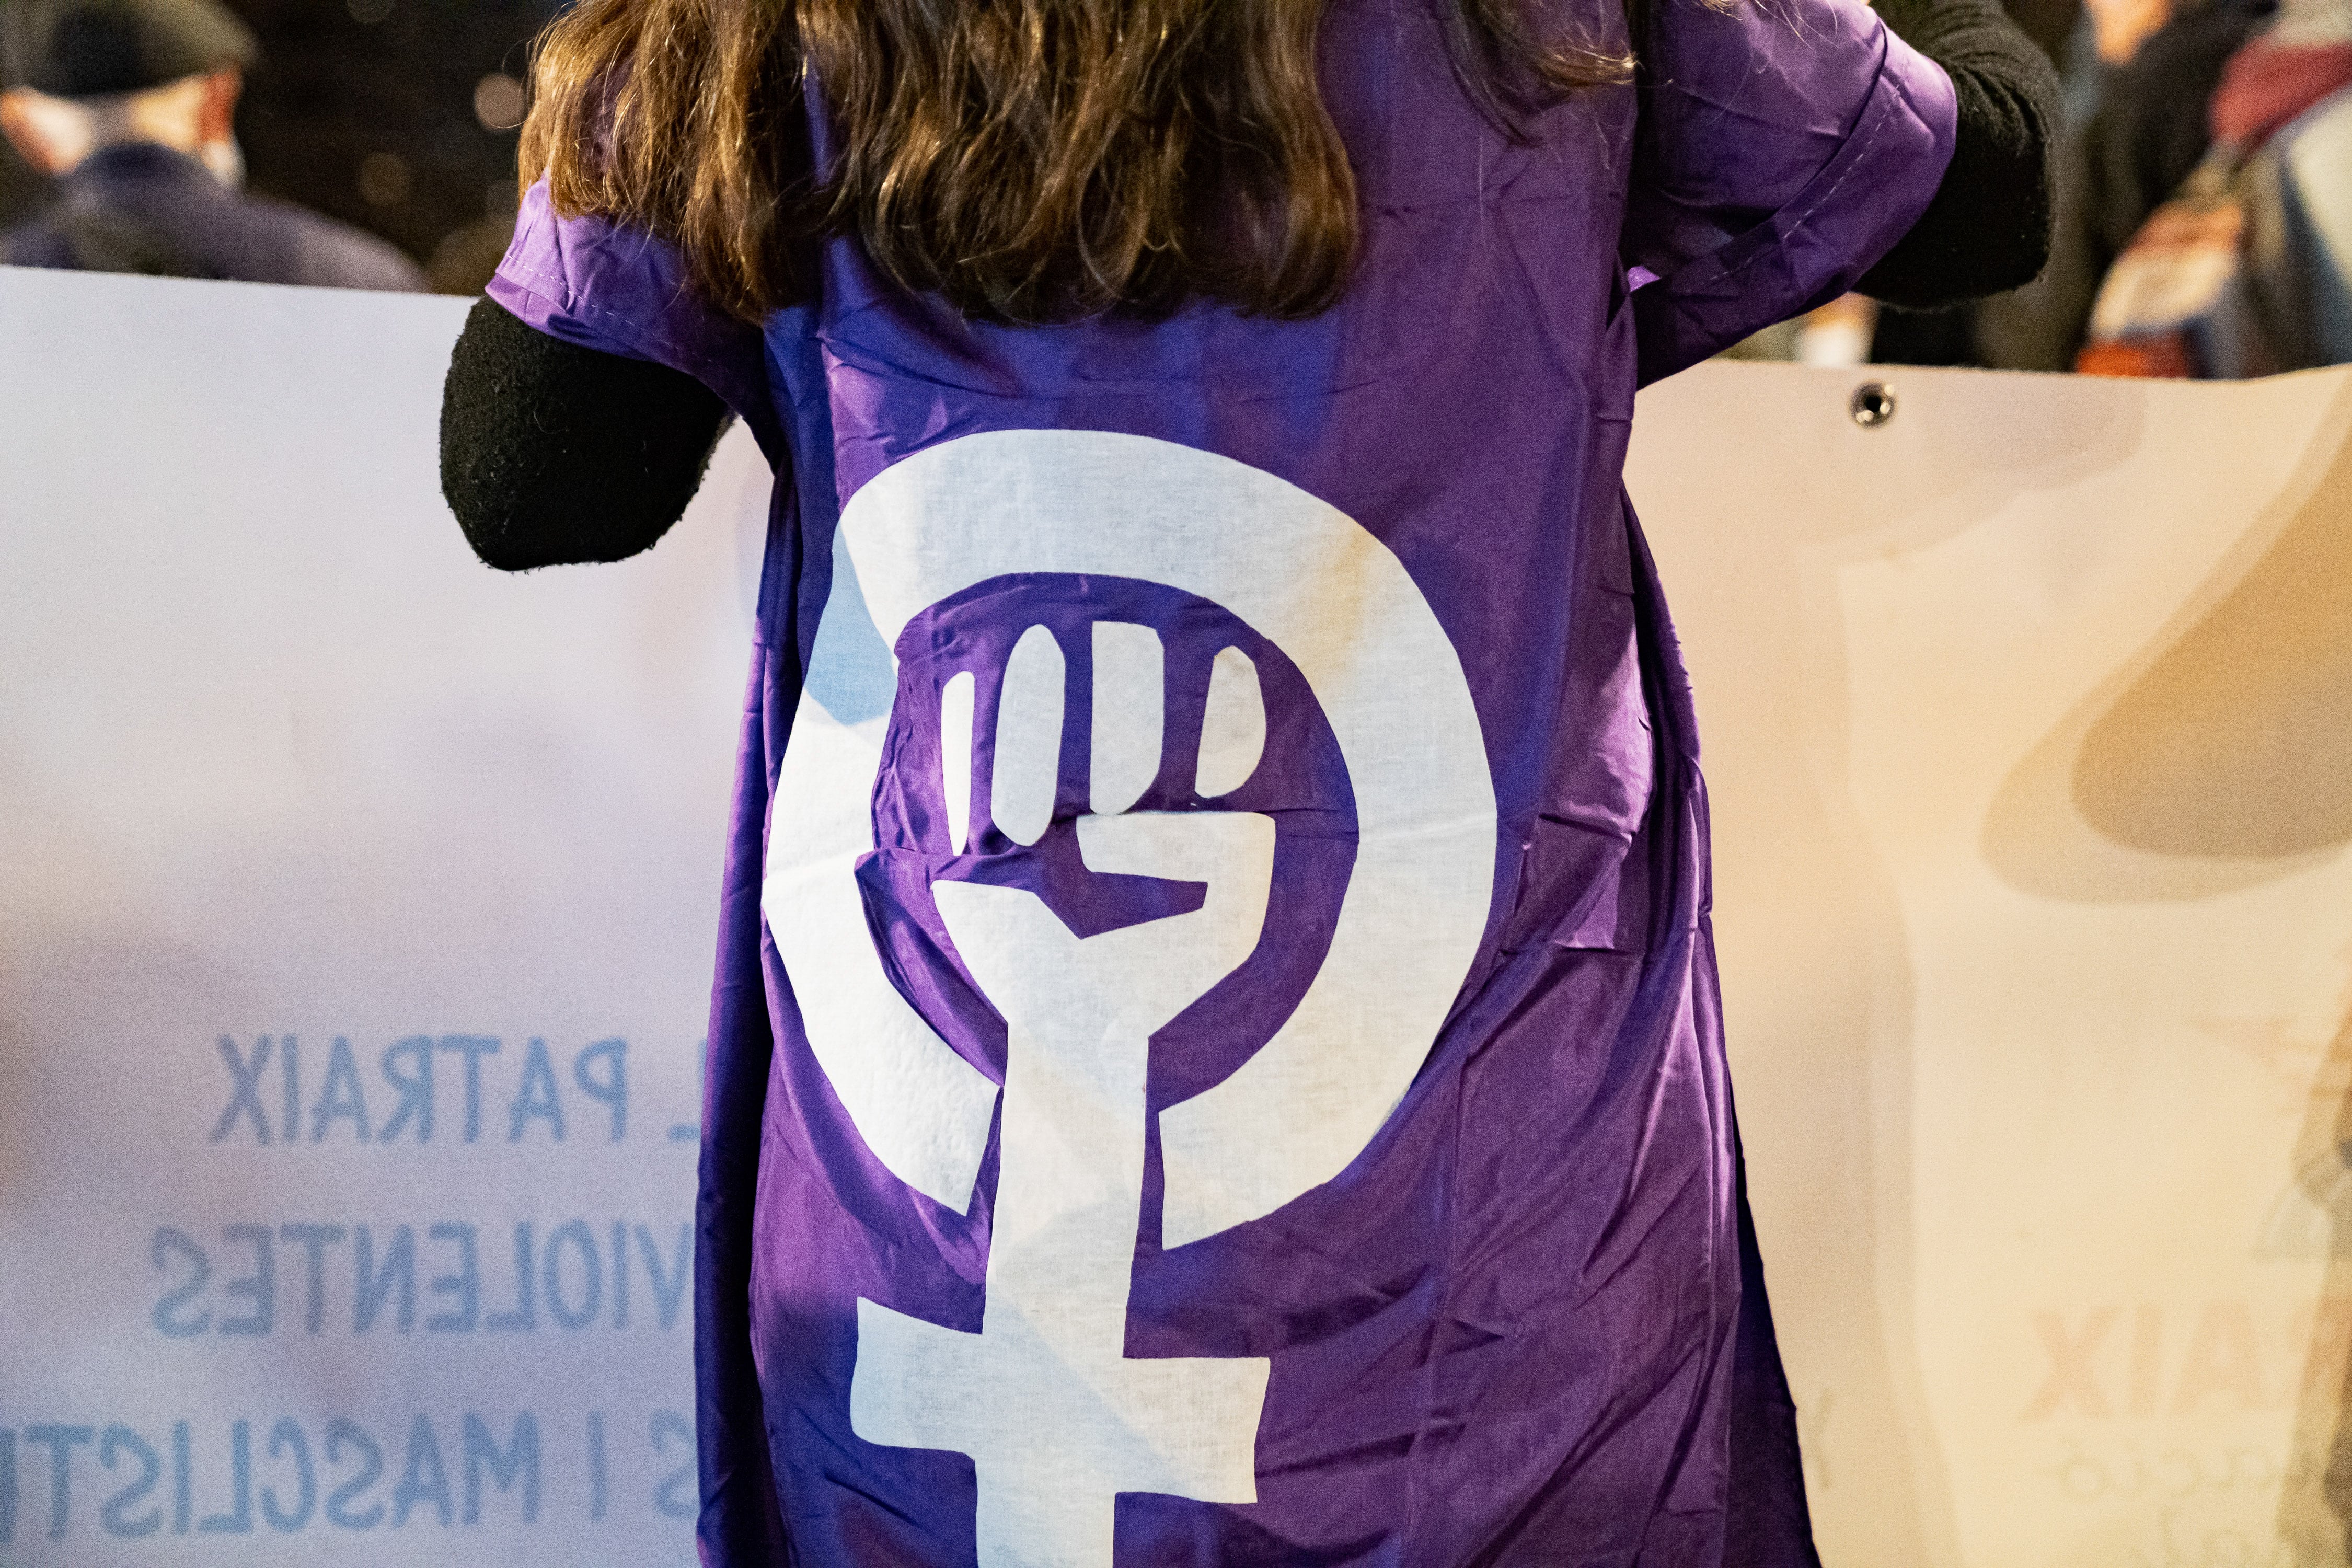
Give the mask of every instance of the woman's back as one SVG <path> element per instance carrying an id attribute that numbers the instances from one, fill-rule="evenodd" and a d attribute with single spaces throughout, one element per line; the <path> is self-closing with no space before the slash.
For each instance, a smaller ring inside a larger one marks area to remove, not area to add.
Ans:
<path id="1" fill-rule="evenodd" d="M 1585 87 L 1507 135 L 1465 89 L 1446 45 L 1447 0 L 1335 0 L 1320 30 L 1321 89 L 1357 188 L 1358 243 L 1345 291 L 1322 313 L 1286 320 L 1206 301 L 1029 326 L 976 320 L 889 277 L 854 234 L 827 239 L 796 300 L 755 328 L 713 309 L 672 248 L 594 217 L 558 218 L 536 191 L 492 298 L 542 332 L 693 374 L 751 421 L 779 469 L 711 1038 L 697 1343 L 710 1560 L 855 1564 L 1722 1563 L 1809 1561 L 1791 1428 L 1758 1279 L 1743 1315 L 1735 1151 L 1706 922 L 1706 809 L 1676 648 L 1620 480 L 1635 385 L 1852 285 L 1927 205 L 1952 145 L 1951 83 L 1848 0 L 1658 1 L 1639 40 L 1643 82 Z M 1604 52 L 1626 45 L 1623 18 L 1601 4 L 1556 22 Z M 827 167 L 836 127 L 811 110 L 811 156 Z"/>

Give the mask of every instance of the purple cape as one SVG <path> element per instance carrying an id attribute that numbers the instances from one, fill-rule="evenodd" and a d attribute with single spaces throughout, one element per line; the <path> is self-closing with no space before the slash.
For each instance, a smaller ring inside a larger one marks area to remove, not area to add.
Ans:
<path id="1" fill-rule="evenodd" d="M 1685 676 L 1621 477 L 1635 388 L 1848 289 L 1923 209 L 1950 153 L 1950 84 L 1852 0 L 1657 0 L 1637 86 L 1585 89 L 1508 141 L 1462 94 L 1425 0 L 1334 0 L 1322 37 L 1325 94 L 1360 180 L 1364 243 L 1348 297 L 1313 321 L 1274 322 L 1213 309 L 1022 330 L 973 323 L 887 284 L 845 240 L 826 249 L 818 297 L 753 330 L 709 310 L 664 245 L 530 198 L 492 298 L 541 331 L 697 375 L 752 426 L 778 472 L 722 910 L 698 1206 L 697 1353 L 705 1563 L 844 1567 L 1811 1563 L 1792 1419 L 1742 1195 L 1708 922 L 1707 814 Z M 1579 24 L 1604 48 L 1625 42 L 1617 7 L 1592 3 Z"/>

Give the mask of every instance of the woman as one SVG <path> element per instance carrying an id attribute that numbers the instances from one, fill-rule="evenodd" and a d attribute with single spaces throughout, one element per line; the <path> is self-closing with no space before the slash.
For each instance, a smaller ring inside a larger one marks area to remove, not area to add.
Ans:
<path id="1" fill-rule="evenodd" d="M 738 1566 L 1810 1563 L 1792 1420 L 1742 1200 L 1706 916 L 1706 810 L 1688 697 L 1662 599 L 1619 481 L 1635 387 L 1853 287 L 1916 305 L 2017 284 L 2041 265 L 2053 82 L 1990 0 L 1904 0 L 1899 38 L 1852 0 L 1232 0 L 590 1 L 555 28 L 540 59 L 520 233 L 451 367 L 444 485 L 479 553 L 501 568 L 618 558 L 648 546 L 682 510 L 727 409 L 751 426 L 777 470 L 710 1032 L 697 1269 L 705 1561 Z"/>

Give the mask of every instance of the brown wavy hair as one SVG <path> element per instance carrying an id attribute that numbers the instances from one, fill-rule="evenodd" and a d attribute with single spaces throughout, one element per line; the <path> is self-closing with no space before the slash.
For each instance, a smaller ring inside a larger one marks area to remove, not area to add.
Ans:
<path id="1" fill-rule="evenodd" d="M 520 162 L 525 184 L 544 174 L 559 214 L 593 213 L 641 226 L 679 245 L 698 286 L 720 307 L 753 321 L 806 294 L 815 240 L 852 233 L 885 274 L 982 319 L 1038 322 L 1123 307 L 1158 314 L 1201 295 L 1275 318 L 1309 316 L 1334 302 L 1349 279 L 1358 239 L 1357 190 L 1344 147 L 1320 98 L 1315 51 L 1326 0 L 583 0 L 541 38 Z M 1527 114 L 1582 86 L 1630 78 L 1630 58 L 1541 37 L 1518 0 L 1449 0 L 1448 43 L 1458 76 L 1482 109 L 1511 135 Z M 835 148 L 822 179 L 813 166 L 803 93 L 811 78 L 820 84 Z"/>

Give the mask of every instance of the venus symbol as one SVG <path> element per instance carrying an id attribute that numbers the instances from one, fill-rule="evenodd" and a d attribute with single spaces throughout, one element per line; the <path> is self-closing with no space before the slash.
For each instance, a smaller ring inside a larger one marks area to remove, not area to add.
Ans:
<path id="1" fill-rule="evenodd" d="M 1461 658 L 1412 577 L 1381 538 L 1320 497 L 1244 462 L 1173 443 L 1106 431 L 997 429 L 951 437 L 893 462 L 856 489 L 835 530 L 825 600 L 775 784 L 761 902 L 790 992 L 777 1047 L 804 1043 L 829 1090 L 801 1103 L 809 1149 L 835 1178 L 866 1182 L 877 1165 L 942 1215 L 971 1215 L 994 1131 L 999 1153 L 980 1334 L 908 1318 L 926 1293 L 857 1302 L 849 1417 L 865 1441 L 970 1455 L 982 1563 L 1108 1566 L 1119 1490 L 1213 1501 L 1250 1499 L 1266 1361 L 1125 1360 L 1122 1342 L 1146 1147 L 1157 1148 L 1160 1246 L 1171 1254 L 1266 1218 L 1370 1155 L 1439 1037 L 1489 921 L 1498 848 L 1486 748 Z M 1162 713 L 1163 691 L 1201 692 L 1192 657 L 1220 647 L 1199 754 L 1171 754 L 1167 734 L 1192 734 L 1190 712 Z M 962 1016 L 968 977 L 1009 1026 L 1009 1068 L 985 1068 Z M 1193 1070 L 1145 1139 L 1144 1043 L 1159 1027 L 1162 1061 Z M 1066 656 L 1087 664 L 1091 757 L 1061 746 Z M 1352 842 L 1346 866 L 1293 879 L 1307 818 Z M 1269 901 L 1269 827 L 1232 803 L 1283 815 L 1284 885 Z M 1097 936 L 1081 941 L 1025 891 L 1029 871 Z M 888 1504 L 929 1529 L 942 1501 L 900 1492 Z M 1212 1037 L 1184 1033 L 1223 1005 L 1249 1025 Z M 1089 868 L 1189 881 L 1087 885 Z M 966 857 L 984 886 L 925 870 Z M 935 973 L 951 942 L 964 974 Z"/>
<path id="2" fill-rule="evenodd" d="M 1147 1128 L 1146 1082 L 1150 1037 L 1250 956 L 1265 921 L 1276 826 L 1266 815 L 1230 810 L 1132 811 L 1161 768 L 1165 648 L 1152 627 L 1100 620 L 1091 626 L 1092 728 L 1087 805 L 1075 826 L 1088 870 L 1206 883 L 1199 909 L 1082 939 L 1028 890 L 966 882 L 935 882 L 934 900 L 964 966 L 1008 1026 L 998 1171 L 982 1331 L 960 1333 L 861 1299 L 850 1416 L 857 1436 L 877 1445 L 961 1450 L 975 1464 L 979 1568 L 1110 1568 L 1117 1494 L 1141 1491 L 1231 1504 L 1255 1500 L 1255 1442 L 1269 1371 L 1265 1359 L 1128 1359 L 1124 1353 L 1130 1274 L 1141 1211 Z M 1064 718 L 1065 656 L 1049 630 L 1031 626 L 1004 661 L 990 779 L 990 820 L 1016 844 L 1035 844 L 1052 820 Z M 1213 665 L 1193 790 L 1207 804 L 1246 783 L 1265 746 L 1265 719 L 1256 670 L 1239 648 L 1225 647 Z M 973 675 L 963 672 L 941 689 L 943 794 L 958 852 L 971 834 Z"/>

